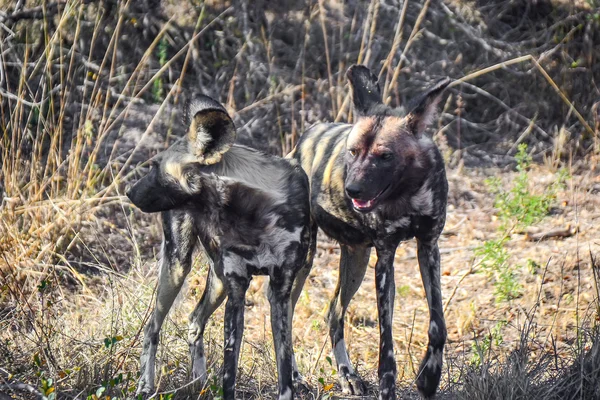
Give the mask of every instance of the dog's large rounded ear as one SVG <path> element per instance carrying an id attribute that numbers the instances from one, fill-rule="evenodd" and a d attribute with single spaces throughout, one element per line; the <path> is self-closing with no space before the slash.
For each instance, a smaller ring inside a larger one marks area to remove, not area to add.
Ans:
<path id="1" fill-rule="evenodd" d="M 355 112 L 359 115 L 367 115 L 373 112 L 376 107 L 382 104 L 382 97 L 378 83 L 377 77 L 366 67 L 362 65 L 353 65 L 348 69 L 346 74 L 352 89 L 352 96 Z"/>
<path id="2" fill-rule="evenodd" d="M 231 118 L 225 109 L 220 103 L 209 97 L 204 95 L 196 95 L 190 102 L 187 110 L 187 119 L 189 124 L 188 135 L 187 135 L 190 151 L 197 159 L 201 163 L 206 165 L 215 164 L 221 160 L 223 153 L 229 150 L 236 138 L 236 132 L 234 124 Z"/>
<path id="3" fill-rule="evenodd" d="M 424 93 L 413 101 L 410 104 L 408 108 L 410 110 L 407 115 L 408 126 L 411 132 L 415 134 L 421 134 L 432 123 L 437 113 L 437 106 L 441 98 L 443 92 L 452 81 L 450 78 L 444 78 L 438 82 Z"/>

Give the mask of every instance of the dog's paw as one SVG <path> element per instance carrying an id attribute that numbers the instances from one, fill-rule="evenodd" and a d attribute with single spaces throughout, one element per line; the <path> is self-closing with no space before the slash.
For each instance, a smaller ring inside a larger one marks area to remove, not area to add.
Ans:
<path id="1" fill-rule="evenodd" d="M 138 387 L 135 393 L 135 398 L 133 399 L 144 399 L 142 400 L 148 399 L 153 393 L 154 395 L 154 389 L 152 386 L 145 382 L 139 382 Z"/>
<path id="2" fill-rule="evenodd" d="M 296 371 L 295 371 L 293 375 L 293 383 L 295 390 L 296 393 L 306 394 L 311 392 L 311 388 L 308 382 L 303 375 L 302 375 Z"/>
<path id="3" fill-rule="evenodd" d="M 428 350 L 425 358 L 420 366 L 416 384 L 419 392 L 424 399 L 430 399 L 434 398 L 441 378 L 442 366 L 442 354 L 441 350 L 434 352 Z"/>
<path id="4" fill-rule="evenodd" d="M 339 382 L 341 386 L 342 392 L 347 395 L 362 395 L 366 394 L 367 389 L 365 384 L 360 376 L 355 373 L 348 372 L 344 374 L 340 374 L 339 378 Z"/>

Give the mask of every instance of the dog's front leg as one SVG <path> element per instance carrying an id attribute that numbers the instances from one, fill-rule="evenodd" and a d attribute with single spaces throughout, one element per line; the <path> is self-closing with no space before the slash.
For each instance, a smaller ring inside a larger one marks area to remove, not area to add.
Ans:
<path id="1" fill-rule="evenodd" d="M 378 260 L 375 268 L 377 301 L 379 318 L 380 338 L 379 361 L 378 373 L 379 381 L 379 400 L 394 400 L 396 397 L 395 389 L 396 373 L 397 368 L 395 360 L 392 331 L 393 311 L 395 292 L 394 270 L 393 265 L 395 251 L 395 247 L 389 246 L 382 248 L 377 248 L 377 252 Z"/>
<path id="2" fill-rule="evenodd" d="M 224 355 L 223 378 L 223 396 L 224 400 L 235 400 L 235 386 L 239 355 L 241 346 L 244 324 L 244 302 L 245 294 L 249 285 L 249 279 L 235 274 L 226 275 L 227 298 L 224 320 Z"/>
<path id="3" fill-rule="evenodd" d="M 184 212 L 174 211 L 167 211 L 162 214 L 163 231 L 164 235 L 161 252 L 160 271 L 155 308 L 144 330 L 144 336 L 143 347 L 140 359 L 140 377 L 137 390 L 138 395 L 151 394 L 154 389 L 155 363 L 160 329 L 191 267 L 191 259 L 195 244 L 193 232 L 193 221 L 189 215 Z"/>
<path id="4" fill-rule="evenodd" d="M 429 338 L 429 342 L 426 354 L 421 364 L 417 380 L 417 387 L 423 397 L 430 398 L 434 396 L 440 381 L 442 369 L 442 362 L 443 352 L 447 334 L 443 311 L 440 276 L 440 256 L 437 239 L 421 240 L 417 239 L 417 244 L 418 258 L 420 270 L 429 308 L 430 317 L 430 321 L 428 334 Z"/>

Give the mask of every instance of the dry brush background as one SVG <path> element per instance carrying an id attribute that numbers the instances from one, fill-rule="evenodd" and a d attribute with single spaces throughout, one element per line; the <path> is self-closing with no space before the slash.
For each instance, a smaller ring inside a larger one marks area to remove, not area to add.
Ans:
<path id="1" fill-rule="evenodd" d="M 533 0 L 211 1 L 21 0 L 0 2 L 0 218 L 0 398 L 125 398 L 135 386 L 142 326 L 148 315 L 156 281 L 156 258 L 161 237 L 159 218 L 139 212 L 121 195 L 124 187 L 145 172 L 145 161 L 184 133 L 180 109 L 192 92 L 199 91 L 219 99 L 233 114 L 241 143 L 286 155 L 304 129 L 318 121 L 352 121 L 344 72 L 353 63 L 364 63 L 378 73 L 386 101 L 398 107 L 443 75 L 459 80 L 449 91 L 432 134 L 447 160 L 450 189 L 447 229 L 442 239 L 442 280 L 449 332 L 441 399 L 592 399 L 600 397 L 600 344 L 596 328 L 600 315 L 598 302 L 600 111 L 600 6 L 596 0 Z M 326 308 L 336 280 L 339 253 L 335 244 L 322 237 L 313 271 L 298 305 L 294 324 L 297 361 L 314 389 L 303 398 L 327 398 L 338 395 L 325 320 Z M 218 398 L 222 346 L 222 309 L 214 315 L 207 333 L 210 366 L 214 377 L 200 395 L 181 388 L 188 382 L 187 315 L 201 294 L 207 262 L 199 256 L 184 293 L 162 331 L 159 353 L 159 398 Z M 397 288 L 394 324 L 401 396 L 417 398 L 412 380 L 426 345 L 427 309 L 416 263 L 414 242 L 403 243 L 396 257 Z M 249 291 L 239 387 L 242 398 L 273 398 L 275 367 L 263 278 L 257 278 Z M 375 391 L 378 334 L 372 269 L 350 307 L 346 332 L 352 360 Z"/>

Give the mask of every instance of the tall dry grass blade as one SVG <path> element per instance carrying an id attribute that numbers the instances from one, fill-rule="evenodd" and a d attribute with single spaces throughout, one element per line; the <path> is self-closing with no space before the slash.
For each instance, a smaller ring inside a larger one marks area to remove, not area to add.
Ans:
<path id="1" fill-rule="evenodd" d="M 166 23 L 151 44 L 144 53 L 140 61 L 134 70 L 111 109 L 107 118 L 106 114 L 108 107 L 108 102 L 110 98 L 110 78 L 112 75 L 112 67 L 116 59 L 118 47 L 119 35 L 124 18 L 124 13 L 120 12 L 117 26 L 111 37 L 111 45 L 107 50 L 101 66 L 102 70 L 109 57 L 110 51 L 112 48 L 111 67 L 109 73 L 109 86 L 106 90 L 105 97 L 105 104 L 103 108 L 103 113 L 98 131 L 98 136 L 94 147 L 83 169 L 85 175 L 87 175 L 86 182 L 86 186 L 89 186 L 94 178 L 92 168 L 97 158 L 97 155 L 109 134 L 114 123 L 113 116 L 120 108 L 121 104 L 129 90 L 134 91 L 137 84 L 131 85 L 131 82 L 140 75 L 155 48 L 162 38 L 168 27 L 170 20 Z M 107 162 L 107 168 L 111 165 L 110 161 L 115 151 L 114 146 Z M 95 88 L 99 85 L 100 79 L 96 80 Z M 98 174 L 105 173 L 106 167 L 105 170 L 96 172 Z M 101 99 L 100 92 L 98 92 L 98 100 Z M 115 147 L 119 141 L 115 141 Z M 127 107 L 133 103 L 130 102 Z"/>
<path id="2" fill-rule="evenodd" d="M 457 79 L 450 83 L 448 87 L 452 87 L 457 85 L 464 81 L 468 81 L 491 72 L 508 67 L 508 66 L 530 60 L 533 58 L 531 55 L 525 55 L 501 62 L 493 65 L 474 72 L 467 75 L 461 78 Z"/>
<path id="3" fill-rule="evenodd" d="M 424 3 L 409 37 L 397 65 L 396 66 L 389 86 L 388 93 L 393 90 L 397 87 L 397 82 L 402 66 L 403 61 L 411 47 L 419 30 L 421 24 L 424 19 L 430 4 L 430 0 L 426 0 Z M 389 99 L 384 98 L 384 102 L 389 103 Z"/>
<path id="4" fill-rule="evenodd" d="M 548 74 L 545 70 L 537 61 L 534 57 L 530 57 L 534 65 L 541 73 L 544 77 L 550 84 L 561 98 L 573 111 L 579 120 L 582 125 L 583 125 L 590 135 L 595 136 L 594 131 L 591 127 L 564 93 L 554 81 Z"/>
<path id="5" fill-rule="evenodd" d="M 374 4 L 377 0 L 371 0 L 368 7 L 367 11 L 367 15 L 364 21 L 363 25 L 363 29 L 360 47 L 358 56 L 357 60 L 357 64 L 363 64 L 365 54 L 365 50 L 367 43 L 368 39 L 369 27 L 371 23 L 371 19 L 373 14 Z"/>
<path id="6" fill-rule="evenodd" d="M 219 21 L 233 10 L 233 7 L 229 7 L 212 20 L 199 32 L 194 36 L 170 59 L 157 71 L 139 91 L 134 94 L 134 98 L 138 98 L 150 88 L 156 79 L 162 75 L 172 64 L 184 54 L 186 54 L 189 47 L 193 44 L 208 30 L 218 21 Z M 111 124 L 104 129 L 105 133 L 112 130 L 117 122 L 128 112 L 132 103 L 129 103 L 114 119 L 110 115 L 108 120 L 112 120 Z M 147 52 L 146 54 L 150 54 L 152 52 Z M 136 68 L 137 71 L 142 68 Z M 159 43 L 155 41 L 157 45 Z M 129 83 L 125 86 L 129 86 Z M 116 108 L 112 109 L 116 111 Z"/>
<path id="7" fill-rule="evenodd" d="M 292 94 L 298 90 L 302 89 L 302 85 L 298 85 L 290 87 L 284 89 L 279 92 L 273 94 L 251 104 L 241 109 L 236 112 L 238 114 L 242 114 L 251 110 L 262 106 L 272 101 L 273 100 L 285 95 Z"/>
<path id="8" fill-rule="evenodd" d="M 399 47 L 403 37 L 403 33 L 404 23 L 408 6 L 409 0 L 404 0 L 399 16 L 392 46 L 383 64 L 379 74 L 378 79 L 381 85 L 381 79 L 384 73 L 386 77 L 384 82 L 383 91 L 383 95 L 382 99 L 386 100 L 389 94 L 390 84 L 391 70 L 390 68 L 393 61 L 395 55 Z"/>
<path id="9" fill-rule="evenodd" d="M 331 101 L 331 115 L 335 115 L 338 108 L 336 104 L 335 97 L 335 91 L 332 74 L 330 54 L 329 52 L 328 39 L 326 25 L 325 21 L 326 21 L 325 11 L 323 5 L 323 0 L 318 0 L 319 12 L 319 16 L 323 38 L 325 53 L 328 76 L 329 88 L 329 93 Z"/>
<path id="10" fill-rule="evenodd" d="M 457 85 L 464 81 L 467 81 L 508 66 L 530 60 L 543 76 L 549 83 L 560 97 L 570 108 L 575 114 L 580 122 L 591 135 L 594 135 L 594 131 L 591 127 L 564 93 L 533 56 L 528 54 L 524 56 L 519 57 L 499 63 L 493 65 L 467 75 L 452 82 L 448 87 L 452 87 Z"/>
<path id="11" fill-rule="evenodd" d="M 159 118 L 176 90 L 178 81 L 176 84 L 172 86 L 169 92 L 161 104 L 161 105 L 148 126 L 141 136 L 139 141 L 133 149 L 125 162 L 120 168 L 117 174 L 113 178 L 112 182 L 106 187 L 95 194 L 104 200 L 107 196 L 118 184 L 133 160 L 134 156 L 140 148 L 146 138 L 153 128 Z"/>
<path id="12" fill-rule="evenodd" d="M 375 36 L 378 18 L 380 5 L 380 1 L 373 0 L 373 9 L 372 16 L 370 24 L 369 33 L 368 39 L 366 47 L 366 52 L 364 60 L 364 65 L 369 65 L 371 54 L 371 49 L 374 36 Z"/>

